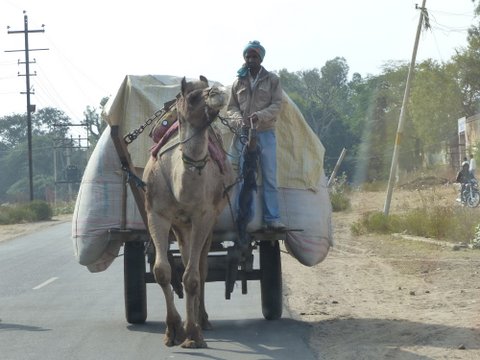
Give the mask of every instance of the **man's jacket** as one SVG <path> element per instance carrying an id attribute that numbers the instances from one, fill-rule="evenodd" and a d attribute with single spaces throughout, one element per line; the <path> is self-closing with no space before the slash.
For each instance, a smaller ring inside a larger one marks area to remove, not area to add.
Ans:
<path id="1" fill-rule="evenodd" d="M 456 182 L 464 184 L 467 183 L 475 177 L 469 172 L 468 167 L 467 169 L 463 169 L 457 173 Z"/>
<path id="2" fill-rule="evenodd" d="M 251 91 L 249 76 L 238 78 L 233 83 L 227 108 L 227 113 L 234 125 L 241 127 L 244 120 L 254 113 L 258 115 L 257 131 L 262 131 L 275 128 L 277 117 L 280 112 L 282 99 L 282 89 L 280 84 L 280 80 L 276 74 L 268 72 L 263 66 L 259 74 L 259 78 Z"/>

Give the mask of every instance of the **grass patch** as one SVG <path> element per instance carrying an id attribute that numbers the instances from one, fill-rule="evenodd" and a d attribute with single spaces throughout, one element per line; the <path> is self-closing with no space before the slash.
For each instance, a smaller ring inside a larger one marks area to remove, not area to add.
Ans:
<path id="1" fill-rule="evenodd" d="M 53 214 L 56 215 L 73 214 L 75 207 L 75 201 L 70 201 L 68 202 L 57 202 L 54 207 L 53 210 Z"/>
<path id="2" fill-rule="evenodd" d="M 478 212 L 472 210 L 467 208 L 436 206 L 412 209 L 400 214 L 395 214 L 386 216 L 383 212 L 372 212 L 364 214 L 360 220 L 352 224 L 351 230 L 354 235 L 359 235 L 369 233 L 379 233 L 383 234 L 396 233 L 405 233 L 410 235 L 427 237 L 446 241 L 470 243 L 475 236 L 477 226 L 479 222 Z"/>
<path id="3" fill-rule="evenodd" d="M 331 201 L 332 209 L 335 212 L 347 210 L 351 208 L 351 204 L 349 196 L 350 192 L 350 188 L 347 183 L 347 179 L 345 173 L 339 177 L 335 178 L 332 184 L 329 189 L 330 201 Z"/>
<path id="4" fill-rule="evenodd" d="M 347 210 L 351 207 L 350 199 L 349 198 L 345 192 L 331 192 L 330 195 L 330 199 L 332 206 L 332 210 L 335 212 Z"/>
<path id="5" fill-rule="evenodd" d="M 27 203 L 8 205 L 4 205 L 0 206 L 0 225 L 39 221 L 48 220 L 52 219 L 53 212 L 51 206 L 47 202 L 38 200 L 34 200 L 34 201 Z"/>
<path id="6" fill-rule="evenodd" d="M 385 191 L 387 188 L 387 183 L 384 181 L 370 181 L 372 182 L 367 182 L 363 183 L 359 186 L 359 190 L 361 191 L 370 192 L 374 192 Z"/>
<path id="7" fill-rule="evenodd" d="M 371 211 L 373 212 L 368 212 L 363 215 L 360 221 L 352 224 L 351 228 L 353 235 L 359 235 L 369 233 L 373 233 L 386 234 L 399 232 L 400 227 L 401 228 L 399 216 L 395 215 L 391 215 L 387 216 L 383 212 L 375 211 Z"/>

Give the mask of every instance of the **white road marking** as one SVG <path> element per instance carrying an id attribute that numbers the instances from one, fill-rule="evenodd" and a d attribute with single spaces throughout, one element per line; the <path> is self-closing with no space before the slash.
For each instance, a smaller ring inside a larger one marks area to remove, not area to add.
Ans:
<path id="1" fill-rule="evenodd" d="M 58 277 L 53 277 L 44 282 L 40 284 L 33 288 L 33 290 L 37 290 L 49 284 L 58 279 Z"/>

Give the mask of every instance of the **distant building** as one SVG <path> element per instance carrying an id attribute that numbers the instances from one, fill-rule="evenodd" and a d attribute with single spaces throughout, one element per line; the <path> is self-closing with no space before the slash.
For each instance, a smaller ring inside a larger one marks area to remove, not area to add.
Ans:
<path id="1" fill-rule="evenodd" d="M 464 157 L 468 157 L 468 153 L 473 152 L 474 154 L 477 150 L 477 147 L 480 141 L 480 113 L 469 117 L 463 117 L 458 120 L 458 147 L 457 156 L 455 160 L 454 159 L 454 164 L 460 165 Z"/>

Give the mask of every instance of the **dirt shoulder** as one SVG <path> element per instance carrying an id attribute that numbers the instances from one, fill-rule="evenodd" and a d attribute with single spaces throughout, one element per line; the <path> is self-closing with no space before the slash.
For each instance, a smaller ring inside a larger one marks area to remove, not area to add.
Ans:
<path id="1" fill-rule="evenodd" d="M 383 210 L 384 193 L 354 193 L 352 201 L 352 211 L 334 214 L 334 231 L 336 245 L 322 263 L 310 268 L 303 266 L 286 253 L 282 254 L 282 263 L 285 282 L 285 302 L 296 318 L 312 325 L 310 343 L 321 359 L 480 359 L 480 251 L 467 249 L 454 251 L 450 248 L 387 236 L 352 236 L 350 226 L 365 210 Z M 396 210 L 403 209 L 414 196 L 423 196 L 407 191 L 400 191 L 395 194 L 392 204 Z M 455 189 L 442 188 L 445 198 L 439 195 L 440 201 L 455 202 Z"/>
<path id="2" fill-rule="evenodd" d="M 64 222 L 71 221 L 72 217 L 71 213 L 66 215 L 61 215 L 53 217 L 52 220 L 35 222 L 33 223 L 11 224 L 12 225 L 0 225 L 0 242 L 10 240 L 17 237 L 28 234 L 32 233 L 46 227 L 52 226 Z"/>

